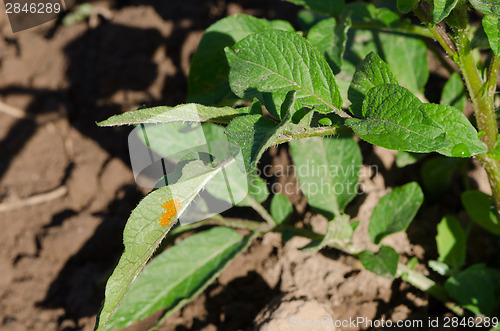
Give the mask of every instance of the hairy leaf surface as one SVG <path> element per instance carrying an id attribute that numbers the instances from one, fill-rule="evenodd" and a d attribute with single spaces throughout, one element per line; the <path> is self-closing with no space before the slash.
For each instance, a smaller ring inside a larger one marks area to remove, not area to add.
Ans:
<path id="1" fill-rule="evenodd" d="M 236 100 L 237 98 L 231 91 L 228 78 L 229 68 L 224 52 L 224 47 L 231 47 L 237 42 L 251 34 L 261 32 L 268 29 L 283 29 L 289 31 L 294 31 L 293 27 L 287 22 L 283 21 L 269 21 L 242 14 L 222 18 L 206 30 L 192 59 L 188 82 L 188 101 L 200 103 L 207 105 L 214 104 L 224 100 Z"/>
<path id="2" fill-rule="evenodd" d="M 231 87 L 234 93 L 240 97 L 247 99 L 257 98 L 263 103 L 275 97 L 279 100 L 284 100 L 286 93 L 292 90 L 297 90 L 297 102 L 303 106 L 313 108 L 317 111 L 325 113 L 336 111 L 340 113 L 342 102 L 334 76 L 324 57 L 305 39 L 297 34 L 276 30 L 271 30 L 252 35 L 238 42 L 232 49 L 226 48 L 226 53 L 231 70 L 229 75 Z M 280 114 L 274 113 L 268 109 L 275 118 L 280 118 Z"/>

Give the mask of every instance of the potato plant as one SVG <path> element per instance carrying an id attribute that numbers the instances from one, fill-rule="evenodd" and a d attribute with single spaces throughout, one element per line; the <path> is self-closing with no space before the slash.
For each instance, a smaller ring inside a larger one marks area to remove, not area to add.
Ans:
<path id="1" fill-rule="evenodd" d="M 205 289 L 234 258 L 243 252 L 254 239 L 270 231 L 310 238 L 310 243 L 303 250 L 314 252 L 329 247 L 357 256 L 365 268 L 383 277 L 400 278 L 437 299 L 458 316 L 482 317 L 482 326 L 497 328 L 500 302 L 499 271 L 485 264 L 467 264 L 467 240 L 471 226 L 479 225 L 486 236 L 500 236 L 500 148 L 495 108 L 500 60 L 500 2 L 496 0 L 399 0 L 385 9 L 383 1 L 346 3 L 336 0 L 288 0 L 306 8 L 299 13 L 300 32 L 287 22 L 278 20 L 270 21 L 245 15 L 226 17 L 207 29 L 193 58 L 189 78 L 188 104 L 141 109 L 114 116 L 98 124 L 102 126 L 179 123 L 178 129 L 192 122 L 201 123 L 208 140 L 224 136 L 241 152 L 246 174 L 235 184 L 248 189 L 248 194 L 237 206 L 254 208 L 264 221 L 214 216 L 196 223 L 174 227 L 176 220 L 205 188 L 208 182 L 235 158 L 205 158 L 195 155 L 179 163 L 179 178 L 150 192 L 132 212 L 124 231 L 124 252 L 106 286 L 104 303 L 96 324 L 96 330 L 121 329 L 158 311 L 164 311 L 159 323 Z M 394 189 L 380 199 L 370 218 L 368 236 L 378 249 L 370 250 L 351 240 L 358 223 L 344 212 L 357 193 L 362 156 L 355 136 L 374 145 L 398 151 L 396 162 L 399 167 L 422 161 L 422 183 L 431 195 L 441 195 L 450 184 L 454 172 L 464 170 L 467 158 L 475 158 L 486 171 L 493 195 L 474 190 L 465 190 L 460 199 L 471 220 L 466 226 L 450 215 L 438 220 L 436 241 L 439 260 L 429 262 L 429 267 L 446 277 L 440 284 L 414 270 L 417 259 L 402 264 L 394 248 L 384 244 L 384 238 L 407 229 L 424 201 L 424 192 L 416 181 Z M 295 227 L 289 221 L 294 207 L 284 195 L 276 193 L 272 196 L 269 211 L 262 204 L 270 194 L 265 182 L 256 173 L 258 162 L 267 148 L 288 142 L 295 167 L 310 167 L 311 162 L 320 167 L 341 170 L 334 173 L 296 172 L 301 189 L 312 209 L 330 221 L 325 235 Z M 429 77 L 428 48 L 450 72 L 450 78 L 443 87 L 440 104 L 428 102 L 423 91 Z M 194 228 L 205 229 L 157 253 L 151 262 L 147 263 L 163 241 L 170 242 L 178 235 Z M 480 26 L 472 26 L 468 17 L 473 10 L 482 17 Z M 475 113 L 468 119 L 463 113 L 468 97 Z M 165 141 L 163 146 L 168 150 L 173 142 Z"/>

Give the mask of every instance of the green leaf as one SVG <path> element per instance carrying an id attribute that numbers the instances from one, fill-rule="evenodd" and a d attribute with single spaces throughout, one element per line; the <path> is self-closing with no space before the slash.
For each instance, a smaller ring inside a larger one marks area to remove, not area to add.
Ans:
<path id="1" fill-rule="evenodd" d="M 108 119 L 98 123 L 99 126 L 108 126 L 127 125 L 145 123 L 167 123 L 179 121 L 200 122 L 204 122 L 209 121 L 219 123 L 228 123 L 233 118 L 242 115 L 249 111 L 248 107 L 237 109 L 230 107 L 209 107 L 197 104 L 182 104 L 175 107 L 171 107 L 163 106 L 150 108 L 140 109 L 113 116 Z"/>
<path id="2" fill-rule="evenodd" d="M 224 51 L 224 47 L 231 47 L 237 42 L 251 34 L 274 28 L 279 28 L 294 31 L 293 27 L 289 24 L 284 25 L 282 20 L 278 24 L 265 20 L 242 14 L 227 17 L 218 21 L 206 30 L 192 59 L 188 82 L 188 101 L 200 103 L 207 105 L 214 104 L 224 100 L 236 100 L 237 98 L 231 91 L 228 78 L 229 68 Z"/>
<path id="3" fill-rule="evenodd" d="M 345 0 L 287 0 L 287 1 L 304 7 L 310 10 L 320 13 L 324 14 L 337 15 L 341 13 L 344 8 L 345 4 Z"/>
<path id="4" fill-rule="evenodd" d="M 146 196 L 132 212 L 124 229 L 123 240 L 125 248 L 119 262 L 108 281 L 106 287 L 104 304 L 99 317 L 99 330 L 108 325 L 132 283 L 163 239 L 176 222 L 172 221 L 166 226 L 160 226 L 160 218 L 166 210 L 162 208 L 162 204 L 173 199 L 178 199 L 182 207 L 177 212 L 176 217 L 181 217 L 193 200 L 211 179 L 221 172 L 224 168 L 231 164 L 236 165 L 233 158 L 233 163 L 223 163 L 216 167 L 205 166 L 202 161 L 194 161 L 186 165 L 182 171 L 182 176 L 177 183 L 157 189 Z"/>
<path id="5" fill-rule="evenodd" d="M 391 234 L 406 230 L 415 216 L 423 201 L 423 193 L 418 183 L 412 182 L 400 187 L 396 187 L 389 193 L 382 197 L 377 205 L 374 209 L 370 219 L 368 230 L 371 241 L 378 245 L 384 237 Z"/>
<path id="6" fill-rule="evenodd" d="M 327 246 L 334 247 L 338 247 L 343 248 L 350 241 L 354 232 L 353 226 L 350 220 L 349 215 L 344 214 L 340 214 L 333 219 L 329 221 L 328 225 L 327 232 L 324 237 L 320 240 L 313 240 L 308 244 L 301 249 L 302 251 L 309 252 L 316 252 Z"/>
<path id="7" fill-rule="evenodd" d="M 429 77 L 429 68 L 427 58 L 427 48 L 424 42 L 420 39 L 402 35 L 381 33 L 379 36 L 383 51 L 385 55 L 385 60 L 400 83 L 402 85 L 418 96 L 423 96 L 422 91 Z"/>
<path id="8" fill-rule="evenodd" d="M 420 160 L 426 156 L 426 154 L 411 153 L 409 152 L 398 151 L 396 155 L 395 161 L 396 165 L 398 168 L 402 168 L 416 163 Z"/>
<path id="9" fill-rule="evenodd" d="M 453 268 L 460 268 L 465 264 L 466 248 L 466 242 L 467 240 L 465 232 L 458 220 L 450 216 L 445 216 L 437 226 L 437 231 L 436 242 L 439 255 L 438 261 L 444 262 Z"/>
<path id="10" fill-rule="evenodd" d="M 498 56 L 500 55 L 500 16 L 490 15 L 484 15 L 482 22 L 483 27 L 488 38 L 489 44 L 494 54 Z"/>
<path id="11" fill-rule="evenodd" d="M 464 114 L 449 106 L 433 104 L 423 104 L 424 109 L 431 119 L 437 123 L 446 133 L 446 140 L 447 144 L 441 148 L 436 149 L 437 152 L 444 155 L 454 157 L 467 157 L 486 152 L 487 148 L 478 137 L 478 133 Z"/>
<path id="12" fill-rule="evenodd" d="M 464 84 L 459 74 L 455 72 L 453 72 L 449 79 L 445 84 L 443 88 L 441 99 L 441 104 L 446 105 L 452 106 L 456 108 L 462 112 L 466 105 L 467 96 Z"/>
<path id="13" fill-rule="evenodd" d="M 246 250 L 251 241 L 252 236 L 243 236 L 231 229 L 223 227 L 218 227 L 194 235 L 184 240 L 163 252 L 147 265 L 126 294 L 116 313 L 107 326 L 99 329 L 124 328 L 136 322 L 143 320 L 150 315 L 161 310 L 166 310 L 164 317 L 168 316 L 191 300 L 204 290 L 223 270 L 234 258 Z"/>
<path id="14" fill-rule="evenodd" d="M 433 19 L 435 23 L 439 23 L 440 22 L 448 16 L 453 9 L 454 9 L 458 2 L 458 0 L 434 0 Z"/>
<path id="15" fill-rule="evenodd" d="M 295 173 L 298 179 L 299 186 L 308 200 L 309 205 L 330 219 L 341 213 L 356 194 L 362 161 L 361 153 L 359 147 L 351 136 L 342 136 L 337 138 L 322 138 L 318 137 L 293 141 L 290 146 L 295 168 Z"/>
<path id="16" fill-rule="evenodd" d="M 418 4 L 418 0 L 397 0 L 397 9 L 401 12 L 405 14 L 408 13 L 414 9 Z"/>
<path id="17" fill-rule="evenodd" d="M 489 195 L 479 191 L 473 190 L 469 190 L 462 193 L 461 198 L 463 204 L 470 218 L 479 225 L 495 235 L 500 235 L 500 222 L 493 198 Z"/>
<path id="18" fill-rule="evenodd" d="M 419 99 L 412 94 L 406 89 L 400 86 L 391 84 L 384 84 L 372 88 L 368 93 L 363 103 L 362 113 L 363 119 L 350 118 L 345 121 L 346 125 L 352 128 L 355 133 L 362 139 L 376 145 L 390 149 L 423 153 L 434 151 L 446 145 L 445 134 L 444 130 L 428 116 Z"/>
<path id="19" fill-rule="evenodd" d="M 490 14 L 500 16 L 500 0 L 469 0 L 470 3 L 478 10 L 485 14 Z"/>
<path id="20" fill-rule="evenodd" d="M 275 193 L 271 201 L 270 211 L 272 216 L 278 225 L 287 222 L 290 218 L 292 214 L 293 210 L 293 206 L 289 199 L 285 196 L 280 193 Z"/>
<path id="21" fill-rule="evenodd" d="M 476 264 L 454 275 L 447 280 L 444 287 L 451 297 L 457 301 L 462 306 L 475 314 L 482 314 L 488 316 L 493 312 L 497 303 L 495 291 L 498 291 L 498 280 L 492 272 L 482 264 Z"/>
<path id="22" fill-rule="evenodd" d="M 319 22 L 311 28 L 307 35 L 307 39 L 326 59 L 334 74 L 338 74 L 342 65 L 347 37 L 347 32 L 350 26 L 349 22 L 343 21 L 337 22 L 336 18 L 329 18 Z"/>
<path id="23" fill-rule="evenodd" d="M 355 116 L 362 117 L 362 107 L 363 101 L 371 88 L 385 84 L 398 84 L 398 82 L 387 65 L 377 54 L 370 52 L 357 67 L 348 91 L 348 97 L 352 104 L 351 105 L 352 112 Z"/>
<path id="24" fill-rule="evenodd" d="M 456 170 L 462 165 L 459 161 L 461 159 L 437 157 L 439 158 L 432 158 L 424 163 L 420 171 L 422 179 L 423 185 L 427 192 L 436 198 L 441 197 L 443 193 L 447 191 L 451 183 L 452 178 Z"/>
<path id="25" fill-rule="evenodd" d="M 271 99 L 284 100 L 286 94 L 291 90 L 297 90 L 297 103 L 303 107 L 309 107 L 324 113 L 335 111 L 341 113 L 342 100 L 332 72 L 323 56 L 316 50 L 302 37 L 295 33 L 273 30 L 252 35 L 238 42 L 232 49 L 226 48 L 226 54 L 231 68 L 229 76 L 231 88 L 237 96 L 247 99 L 257 98 L 263 103 Z M 274 117 L 279 118 L 279 114 L 268 109 Z"/>
<path id="26" fill-rule="evenodd" d="M 280 124 L 275 123 L 273 120 L 258 114 L 239 117 L 234 119 L 226 128 L 226 132 L 229 141 L 237 144 L 241 149 L 247 171 L 254 170 L 258 161 L 266 149 L 271 146 L 276 139 L 289 125 L 294 107 L 297 93 L 293 91 L 288 92 L 282 105 L 281 113 L 283 118 Z"/>
<path id="27" fill-rule="evenodd" d="M 399 260 L 399 256 L 395 250 L 391 247 L 387 246 L 382 246 L 379 252 L 375 253 L 371 251 L 364 251 L 360 253 L 359 258 L 363 266 L 368 270 L 380 276 L 391 279 L 394 279 L 396 273 Z"/>

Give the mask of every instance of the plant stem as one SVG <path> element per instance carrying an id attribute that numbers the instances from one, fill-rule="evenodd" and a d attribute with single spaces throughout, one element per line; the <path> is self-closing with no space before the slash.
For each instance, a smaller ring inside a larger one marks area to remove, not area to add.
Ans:
<path id="1" fill-rule="evenodd" d="M 277 224 L 275 220 L 274 219 L 262 205 L 252 198 L 248 197 L 250 201 L 250 207 L 251 207 L 267 222 L 269 226 L 273 227 Z"/>
<path id="2" fill-rule="evenodd" d="M 296 132 L 290 131 L 286 131 L 279 135 L 276 139 L 271 146 L 276 146 L 283 143 L 306 138 L 321 136 L 328 136 L 344 134 L 348 134 L 353 133 L 351 129 L 345 126 L 335 127 L 337 126 L 323 126 L 321 127 L 314 127 L 306 129 Z"/>
<path id="3" fill-rule="evenodd" d="M 429 30 L 425 28 L 420 26 L 414 25 L 395 27 L 382 27 L 378 25 L 370 23 L 353 23 L 350 29 L 374 29 L 385 32 L 399 33 L 416 35 L 421 37 L 428 38 L 434 38 L 434 36 Z"/>

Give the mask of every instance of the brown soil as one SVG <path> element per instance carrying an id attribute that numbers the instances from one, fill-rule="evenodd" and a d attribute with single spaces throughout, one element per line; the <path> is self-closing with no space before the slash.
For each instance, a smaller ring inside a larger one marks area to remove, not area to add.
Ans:
<path id="1" fill-rule="evenodd" d="M 58 20 L 24 32 L 12 34 L 4 13 L 0 14 L 0 101 L 27 113 L 27 118 L 19 118 L 0 112 L 0 205 L 13 207 L 0 213 L 0 330 L 91 330 L 102 301 L 105 282 L 121 253 L 122 231 L 129 213 L 145 193 L 136 187 L 129 167 L 127 145 L 127 128 L 97 128 L 95 122 L 142 105 L 174 105 L 185 101 L 189 62 L 205 28 L 222 17 L 239 12 L 246 12 L 260 17 L 294 19 L 297 10 L 293 5 L 278 1 L 220 0 L 94 2 L 113 16 L 108 21 L 99 16 L 90 27 L 87 22 L 65 27 Z M 295 238 L 282 245 L 280 235 L 268 234 L 256 242 L 241 256 L 201 295 L 167 320 L 160 330 L 231 330 L 256 328 L 264 330 L 285 330 L 290 313 L 310 318 L 329 315 L 335 319 L 363 316 L 373 319 L 388 318 L 395 320 L 441 315 L 446 312 L 439 304 L 428 300 L 425 294 L 399 281 L 393 283 L 363 270 L 355 259 L 332 250 L 317 254 L 306 254 L 296 249 L 308 243 L 305 239 Z M 373 207 L 388 188 L 418 178 L 418 168 L 409 174 L 393 167 L 394 153 L 362 145 L 366 164 L 378 164 L 381 171 L 376 176 L 363 178 L 365 194 L 357 198 L 349 212 L 362 221 L 358 234 L 362 233 Z M 408 233 L 395 235 L 389 240 L 403 257 L 436 258 L 432 235 L 441 214 L 459 209 L 455 202 L 438 201 L 427 204 Z M 299 224 L 310 224 L 318 231 L 324 231 L 326 220 L 311 214 L 302 195 L 290 196 L 296 207 L 294 218 Z M 275 165 L 286 164 L 290 161 L 285 146 L 269 151 L 265 159 Z M 29 198 L 44 195 L 46 202 L 28 205 Z M 144 330 L 155 321 L 148 320 L 133 329 Z M 295 179 L 278 177 L 278 181 Z"/>

